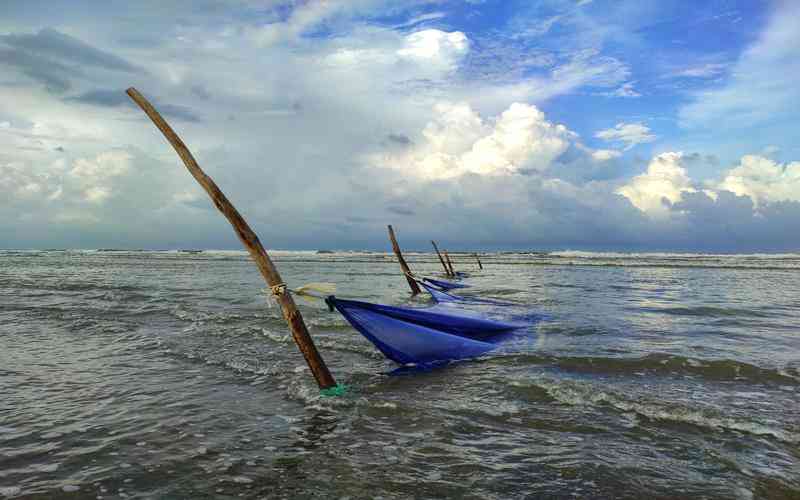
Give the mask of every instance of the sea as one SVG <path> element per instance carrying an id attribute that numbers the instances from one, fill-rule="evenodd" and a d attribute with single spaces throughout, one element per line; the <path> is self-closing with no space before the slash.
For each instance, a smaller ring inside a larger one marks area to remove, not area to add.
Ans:
<path id="1" fill-rule="evenodd" d="M 319 351 L 345 392 L 322 396 L 253 262 L 245 252 L 222 251 L 0 250 L 0 498 L 231 498 L 360 498 L 787 499 L 800 499 L 800 254 L 723 255 L 656 253 L 530 252 L 480 253 L 481 270 L 472 254 L 452 254 L 467 297 L 491 299 L 508 305 L 459 305 L 489 315 L 531 319 L 531 325 L 509 345 L 477 358 L 435 367 L 397 367 L 320 300 L 296 299 Z M 430 296 L 413 297 L 394 257 L 386 252 L 270 252 L 286 283 L 293 288 L 310 282 L 335 282 L 337 297 L 396 305 L 430 307 Z M 406 258 L 415 273 L 441 278 L 443 271 L 436 254 L 408 252 Z"/>

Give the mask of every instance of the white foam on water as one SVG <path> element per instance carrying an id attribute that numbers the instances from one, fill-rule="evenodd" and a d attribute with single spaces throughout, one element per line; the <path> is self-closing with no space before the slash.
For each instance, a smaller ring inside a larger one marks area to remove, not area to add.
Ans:
<path id="1" fill-rule="evenodd" d="M 634 401 L 626 399 L 622 396 L 589 385 L 585 386 L 572 382 L 568 383 L 543 380 L 537 380 L 535 384 L 546 391 L 552 397 L 559 402 L 575 406 L 607 404 L 625 413 L 634 412 L 639 415 L 652 420 L 660 420 L 685 423 L 707 428 L 736 431 L 762 436 L 770 436 L 784 442 L 792 444 L 800 443 L 800 435 L 794 433 L 787 430 L 750 421 L 746 421 L 714 414 L 713 412 L 673 405 L 668 407 L 651 401 Z"/>
<path id="2" fill-rule="evenodd" d="M 17 486 L 9 486 L 5 487 L 0 487 L 0 495 L 4 496 L 5 497 L 12 497 L 17 495 L 21 493 L 21 488 Z"/>
<path id="3" fill-rule="evenodd" d="M 68 484 L 63 486 L 62 486 L 61 490 L 68 493 L 80 491 L 80 487 L 78 485 Z"/>
<path id="4" fill-rule="evenodd" d="M 248 477 L 242 476 L 236 476 L 232 478 L 233 482 L 240 484 L 249 484 L 254 482 L 254 480 Z"/>

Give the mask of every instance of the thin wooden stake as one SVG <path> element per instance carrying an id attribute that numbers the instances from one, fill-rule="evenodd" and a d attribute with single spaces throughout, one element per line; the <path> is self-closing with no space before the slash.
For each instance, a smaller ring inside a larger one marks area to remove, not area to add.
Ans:
<path id="1" fill-rule="evenodd" d="M 403 257 L 399 246 L 396 239 L 394 231 L 391 225 L 388 225 L 388 231 L 393 250 L 400 264 L 402 270 L 411 289 L 413 295 L 421 293 L 421 291 L 416 281 L 409 276 L 411 272 L 407 263 Z"/>
<path id="2" fill-rule="evenodd" d="M 451 276 L 455 277 L 456 276 L 456 272 L 454 270 L 452 262 L 448 253 L 445 249 L 444 254 L 445 258 L 450 270 Z"/>
<path id="3" fill-rule="evenodd" d="M 476 259 L 480 270 L 484 269 L 483 268 L 481 261 L 477 253 L 474 254 L 474 255 Z"/>
<path id="4" fill-rule="evenodd" d="M 431 240 L 431 242 L 442 265 L 444 269 L 446 277 L 447 276 L 451 276 L 450 270 L 448 268 L 441 254 L 435 241 Z"/>
<path id="5" fill-rule="evenodd" d="M 143 110 L 174 148 L 191 174 L 206 191 L 217 208 L 228 220 L 242 243 L 251 255 L 263 277 L 272 290 L 281 306 L 283 315 L 291 330 L 294 339 L 321 389 L 328 389 L 337 385 L 309 334 L 300 312 L 297 308 L 280 275 L 256 235 L 236 209 L 213 181 L 198 165 L 190 151 L 179 137 L 153 106 L 134 88 L 129 88 L 126 92 L 137 105 Z"/>

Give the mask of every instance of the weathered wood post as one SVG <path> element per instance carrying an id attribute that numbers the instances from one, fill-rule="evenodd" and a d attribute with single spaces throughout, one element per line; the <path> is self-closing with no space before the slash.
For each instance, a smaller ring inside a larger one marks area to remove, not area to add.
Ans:
<path id="1" fill-rule="evenodd" d="M 441 254 L 435 241 L 431 240 L 431 242 L 442 265 L 444 269 L 446 277 L 447 276 L 451 276 L 450 270 L 448 268 Z"/>
<path id="2" fill-rule="evenodd" d="M 483 268 L 481 261 L 477 253 L 474 253 L 474 255 L 476 259 L 480 270 L 484 269 Z"/>
<path id="3" fill-rule="evenodd" d="M 454 270 L 452 262 L 448 253 L 445 249 L 444 252 L 445 258 L 450 270 L 451 276 L 455 277 L 456 276 L 456 272 Z"/>
<path id="4" fill-rule="evenodd" d="M 250 254 L 280 305 L 285 319 L 290 327 L 294 339 L 321 389 L 329 389 L 337 385 L 309 334 L 300 312 L 297 308 L 280 275 L 256 235 L 243 218 L 211 178 L 206 175 L 196 162 L 192 154 L 180 138 L 152 105 L 134 88 L 129 88 L 126 92 L 137 105 L 143 110 L 174 148 L 191 174 L 206 191 L 217 208 L 229 221 L 238 237 Z"/>
<path id="5" fill-rule="evenodd" d="M 412 291 L 412 296 L 421 293 L 421 291 L 416 281 L 409 276 L 411 272 L 408 265 L 403 257 L 399 246 L 396 239 L 394 231 L 391 225 L 388 225 L 388 231 L 393 250 L 400 264 L 402 270 Z"/>

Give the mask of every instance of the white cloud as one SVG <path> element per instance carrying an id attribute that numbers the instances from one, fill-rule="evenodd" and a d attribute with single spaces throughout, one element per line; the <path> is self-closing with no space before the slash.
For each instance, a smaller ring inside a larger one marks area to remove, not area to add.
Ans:
<path id="1" fill-rule="evenodd" d="M 616 192 L 628 198 L 635 207 L 649 215 L 659 218 L 668 216 L 670 212 L 670 205 L 679 202 L 684 192 L 696 192 L 683 164 L 683 152 L 667 152 L 659 155 L 652 159 L 646 172 L 631 179 L 627 184 L 620 188 Z"/>
<path id="2" fill-rule="evenodd" d="M 800 107 L 800 87 L 797 83 L 797 77 L 800 73 L 800 32 L 797 28 L 797 21 L 800 17 L 800 1 L 779 2 L 770 20 L 757 42 L 746 49 L 730 70 L 730 77 L 724 86 L 695 93 L 693 101 L 678 112 L 684 125 L 691 127 L 748 127 L 768 120 L 774 123 L 781 118 L 794 122 Z M 694 76 L 702 76 L 702 69 Z M 706 71 L 715 69 L 707 66 Z"/>
<path id="3" fill-rule="evenodd" d="M 742 157 L 739 165 L 728 171 L 716 188 L 729 191 L 741 196 L 749 196 L 756 206 L 762 205 L 766 202 L 787 201 L 800 201 L 800 162 L 794 162 L 782 165 L 768 158 L 755 155 L 747 155 Z"/>
<path id="4" fill-rule="evenodd" d="M 407 59 L 411 59 L 423 64 L 437 64 L 454 70 L 458 62 L 469 50 L 469 41 L 464 33 L 457 31 L 448 33 L 440 30 L 428 29 L 409 34 L 404 41 L 403 47 L 397 51 L 398 56 Z"/>
<path id="5" fill-rule="evenodd" d="M 620 122 L 613 128 L 602 130 L 595 133 L 595 137 L 608 141 L 613 141 L 623 143 L 627 146 L 623 149 L 627 150 L 639 144 L 653 142 L 656 137 L 647 126 L 641 123 L 629 123 Z"/>
<path id="6" fill-rule="evenodd" d="M 715 77 L 723 73 L 730 65 L 726 63 L 707 63 L 696 66 L 688 67 L 673 73 L 669 76 L 691 78 L 710 78 Z"/>
<path id="7" fill-rule="evenodd" d="M 469 39 L 460 31 L 449 32 L 433 29 L 423 30 L 404 35 L 384 30 L 366 29 L 347 38 L 342 38 L 334 42 L 339 46 L 323 59 L 323 70 L 336 72 L 338 77 L 350 80 L 347 84 L 351 89 L 353 85 L 373 87 L 370 92 L 384 89 L 394 84 L 406 87 L 407 91 L 412 92 L 411 85 L 407 82 L 438 81 L 450 78 L 470 49 Z M 313 58 L 310 62 L 314 66 Z"/>
<path id="8" fill-rule="evenodd" d="M 607 161 L 616 158 L 621 157 L 622 153 L 616 150 L 601 149 L 595 150 L 590 153 L 593 159 L 597 161 Z"/>
<path id="9" fill-rule="evenodd" d="M 778 163 L 771 159 L 756 155 L 744 155 L 736 166 L 724 173 L 719 181 L 710 181 L 705 184 L 710 188 L 701 190 L 707 197 L 716 202 L 724 191 L 751 199 L 753 209 L 758 211 L 771 203 L 791 201 L 800 203 L 800 161 L 783 164 Z M 670 152 L 660 154 L 652 159 L 646 172 L 632 179 L 616 191 L 630 200 L 633 205 L 649 215 L 660 218 L 668 216 L 672 211 L 671 206 L 681 201 L 685 193 L 698 193 L 694 182 L 689 178 L 685 164 L 687 156 L 679 152 Z"/>
<path id="10" fill-rule="evenodd" d="M 586 85 L 592 87 L 612 87 L 623 82 L 630 76 L 630 70 L 626 64 L 613 57 L 599 55 L 598 51 L 594 49 L 584 49 L 574 53 L 569 62 L 556 68 L 552 72 L 552 79 L 557 83 L 573 85 Z"/>
<path id="11" fill-rule="evenodd" d="M 547 169 L 555 158 L 564 152 L 575 135 L 562 125 L 557 125 L 547 121 L 543 113 L 534 106 L 516 102 L 488 124 L 466 103 L 439 103 L 435 109 L 437 116 L 424 129 L 422 143 L 403 152 L 370 155 L 367 160 L 370 164 L 390 167 L 408 172 L 425 179 L 441 179 L 457 177 L 468 173 L 484 175 L 516 173 L 523 169 L 543 171 Z"/>
<path id="12" fill-rule="evenodd" d="M 641 97 L 642 94 L 635 90 L 634 86 L 636 82 L 627 82 L 622 85 L 613 91 L 609 92 L 599 93 L 602 95 L 609 97 L 615 97 L 632 98 Z"/>
<path id="13" fill-rule="evenodd" d="M 347 13 L 349 8 L 356 7 L 365 2 L 353 2 L 350 6 L 347 1 L 333 0 L 321 0 L 301 3 L 294 8 L 286 20 L 267 24 L 259 27 L 247 29 L 247 34 L 253 42 L 262 47 L 267 47 L 285 41 L 293 42 L 304 33 L 318 25 L 327 19 L 341 13 Z"/>
<path id="14" fill-rule="evenodd" d="M 125 151 L 111 151 L 102 153 L 91 159 L 81 158 L 75 161 L 72 168 L 68 173 L 67 178 L 68 182 L 74 183 L 81 191 L 84 200 L 94 204 L 102 204 L 114 195 L 113 185 L 115 178 L 123 176 L 129 172 L 132 155 Z"/>

